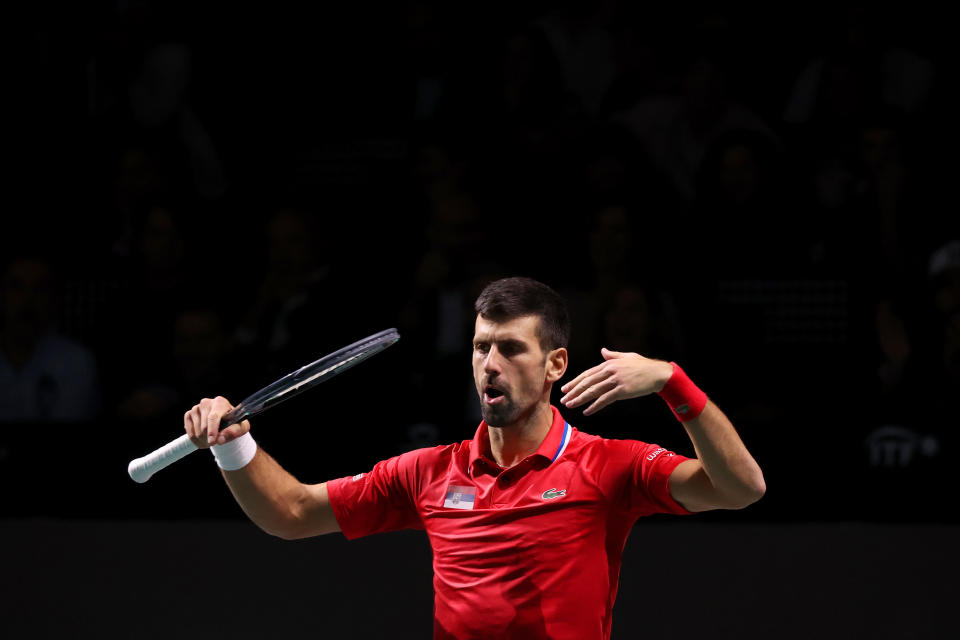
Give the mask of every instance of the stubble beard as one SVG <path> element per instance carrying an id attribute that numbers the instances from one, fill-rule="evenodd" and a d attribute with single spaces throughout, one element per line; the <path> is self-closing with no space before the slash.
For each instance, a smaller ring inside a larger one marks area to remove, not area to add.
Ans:
<path id="1" fill-rule="evenodd" d="M 481 413 L 484 420 L 489 426 L 500 427 L 505 427 L 516 421 L 520 413 L 519 407 L 513 403 L 504 395 L 504 399 L 499 403 L 495 405 L 490 405 L 486 403 L 481 399 Z"/>

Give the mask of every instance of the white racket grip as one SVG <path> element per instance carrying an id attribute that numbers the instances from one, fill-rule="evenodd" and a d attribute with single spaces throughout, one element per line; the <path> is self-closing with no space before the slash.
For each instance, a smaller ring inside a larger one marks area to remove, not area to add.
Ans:
<path id="1" fill-rule="evenodd" d="M 144 483 L 155 473 L 198 449 L 196 445 L 191 441 L 189 435 L 185 434 L 143 457 L 132 460 L 128 466 L 128 473 L 133 480 L 139 483 Z"/>

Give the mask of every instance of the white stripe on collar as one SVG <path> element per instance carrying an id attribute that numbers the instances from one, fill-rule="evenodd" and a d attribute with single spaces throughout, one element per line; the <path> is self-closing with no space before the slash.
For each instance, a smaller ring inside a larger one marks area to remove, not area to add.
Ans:
<path id="1" fill-rule="evenodd" d="M 560 457 L 567 446 L 569 442 L 572 432 L 571 428 L 569 424 L 565 422 L 563 439 L 561 444 L 551 461 L 552 463 Z"/>

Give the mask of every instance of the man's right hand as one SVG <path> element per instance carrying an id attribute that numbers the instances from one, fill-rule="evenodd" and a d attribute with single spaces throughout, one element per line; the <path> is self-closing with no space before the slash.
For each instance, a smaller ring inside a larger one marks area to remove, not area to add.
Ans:
<path id="1" fill-rule="evenodd" d="M 208 448 L 215 444 L 220 445 L 231 441 L 250 431 L 251 426 L 249 420 L 245 420 L 240 423 L 232 425 L 221 431 L 219 427 L 221 418 L 234 407 L 226 398 L 219 396 L 213 399 L 205 398 L 184 414 L 184 428 L 193 443 L 199 448 Z"/>

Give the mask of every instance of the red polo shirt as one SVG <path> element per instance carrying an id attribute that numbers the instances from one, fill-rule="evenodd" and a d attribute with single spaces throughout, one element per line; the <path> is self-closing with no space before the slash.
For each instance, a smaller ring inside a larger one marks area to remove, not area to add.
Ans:
<path id="1" fill-rule="evenodd" d="M 538 450 L 510 469 L 501 469 L 492 459 L 486 422 L 481 423 L 472 441 L 412 451 L 378 463 L 370 473 L 330 481 L 327 486 L 333 510 L 344 535 L 349 539 L 402 528 L 425 528 L 433 549 L 435 601 L 434 639 L 499 638 L 592 640 L 609 638 L 622 554 L 627 535 L 639 517 L 659 512 L 682 514 L 689 513 L 669 495 L 669 475 L 685 457 L 640 441 L 606 439 L 580 432 L 566 423 L 554 406 L 552 427 Z"/>

